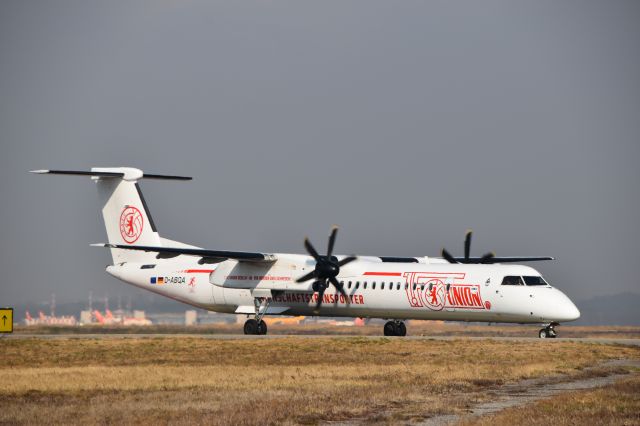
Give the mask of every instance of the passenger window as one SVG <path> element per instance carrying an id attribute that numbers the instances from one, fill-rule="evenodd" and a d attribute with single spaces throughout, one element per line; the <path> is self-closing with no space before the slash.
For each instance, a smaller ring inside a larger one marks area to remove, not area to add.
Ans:
<path id="1" fill-rule="evenodd" d="M 521 276 L 505 276 L 502 282 L 502 285 L 524 285 L 524 281 L 523 283 Z"/>
<path id="2" fill-rule="evenodd" d="M 421 291 L 425 291 L 424 290 L 425 285 L 423 284 L 421 284 L 420 287 Z"/>
<path id="3" fill-rule="evenodd" d="M 527 286 L 541 286 L 548 285 L 548 283 L 540 276 L 523 276 L 524 280 Z"/>
<path id="4" fill-rule="evenodd" d="M 399 283 L 397 283 L 397 290 L 401 290 L 400 289 L 401 284 Z"/>
<path id="5" fill-rule="evenodd" d="M 363 287 L 363 289 L 366 289 L 367 287 L 367 283 L 365 280 Z"/>
<path id="6" fill-rule="evenodd" d="M 355 284 L 355 288 L 356 290 L 359 289 L 359 284 L 361 284 L 357 281 Z"/>
<path id="7" fill-rule="evenodd" d="M 409 289 L 408 288 L 408 283 L 405 283 L 405 290 Z"/>
<path id="8" fill-rule="evenodd" d="M 376 286 L 376 282 L 373 282 L 372 285 L 372 289 L 375 290 Z"/>
<path id="9" fill-rule="evenodd" d="M 414 291 L 416 290 L 417 286 L 417 285 L 415 282 L 412 287 Z"/>
<path id="10" fill-rule="evenodd" d="M 348 283 L 348 287 L 350 290 L 352 286 L 352 282 L 350 280 Z"/>
<path id="11" fill-rule="evenodd" d="M 383 281 L 381 284 L 381 290 L 384 290 L 385 286 L 385 284 Z"/>

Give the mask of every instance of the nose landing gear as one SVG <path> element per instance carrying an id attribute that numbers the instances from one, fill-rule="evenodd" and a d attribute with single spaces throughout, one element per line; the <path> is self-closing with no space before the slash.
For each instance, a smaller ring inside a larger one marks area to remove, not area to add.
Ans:
<path id="1" fill-rule="evenodd" d="M 397 320 L 392 321 L 385 322 L 384 329 L 384 336 L 406 336 L 406 327 L 403 321 Z"/>
<path id="2" fill-rule="evenodd" d="M 553 323 L 552 323 L 539 330 L 539 337 L 542 338 L 556 338 L 557 334 L 554 327 L 559 324 Z"/>

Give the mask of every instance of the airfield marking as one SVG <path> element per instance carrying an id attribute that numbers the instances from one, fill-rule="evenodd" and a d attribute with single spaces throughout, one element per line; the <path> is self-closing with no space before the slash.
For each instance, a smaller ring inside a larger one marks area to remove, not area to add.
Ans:
<path id="1" fill-rule="evenodd" d="M 0 333 L 13 333 L 13 308 L 0 308 Z"/>

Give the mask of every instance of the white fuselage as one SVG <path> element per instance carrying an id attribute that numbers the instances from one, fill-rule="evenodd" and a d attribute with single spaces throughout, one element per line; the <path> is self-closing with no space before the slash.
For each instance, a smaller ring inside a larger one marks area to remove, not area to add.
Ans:
<path id="1" fill-rule="evenodd" d="M 269 298 L 266 315 L 308 315 L 398 319 L 412 319 L 528 323 L 558 323 L 576 320 L 581 315 L 570 299 L 559 290 L 549 285 L 501 285 L 505 276 L 541 276 L 535 269 L 522 265 L 480 264 L 448 264 L 439 259 L 425 258 L 418 263 L 396 263 L 382 262 L 377 258 L 362 258 L 343 267 L 337 277 L 344 285 L 348 300 L 336 293 L 335 288 L 330 287 L 325 294 L 320 311 L 314 312 L 318 295 L 311 288 L 311 282 L 295 283 L 296 278 L 314 269 L 315 261 L 309 256 L 290 254 L 277 254 L 277 261 L 270 263 L 251 263 L 228 260 L 213 264 L 197 264 L 197 258 L 182 255 L 171 259 L 158 259 L 144 264 L 128 262 L 107 267 L 107 272 L 123 281 L 185 303 L 213 311 L 225 313 L 255 314 L 257 302 Z"/>

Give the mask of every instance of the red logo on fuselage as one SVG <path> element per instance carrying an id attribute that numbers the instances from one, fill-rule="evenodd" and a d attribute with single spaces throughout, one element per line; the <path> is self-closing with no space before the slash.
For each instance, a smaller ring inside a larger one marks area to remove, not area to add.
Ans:
<path id="1" fill-rule="evenodd" d="M 140 211 L 136 207 L 128 206 L 123 209 L 120 218 L 120 232 L 123 239 L 126 243 L 131 244 L 138 240 L 142 232 L 144 224 L 143 217 Z"/>
<path id="2" fill-rule="evenodd" d="M 490 309 L 490 303 L 484 304 L 481 297 L 479 284 L 466 284 L 455 281 L 462 281 L 465 277 L 465 273 L 412 272 L 403 274 L 406 279 L 406 293 L 410 306 L 416 308 L 426 307 L 431 310 L 440 311 L 446 307 L 466 309 Z"/>

